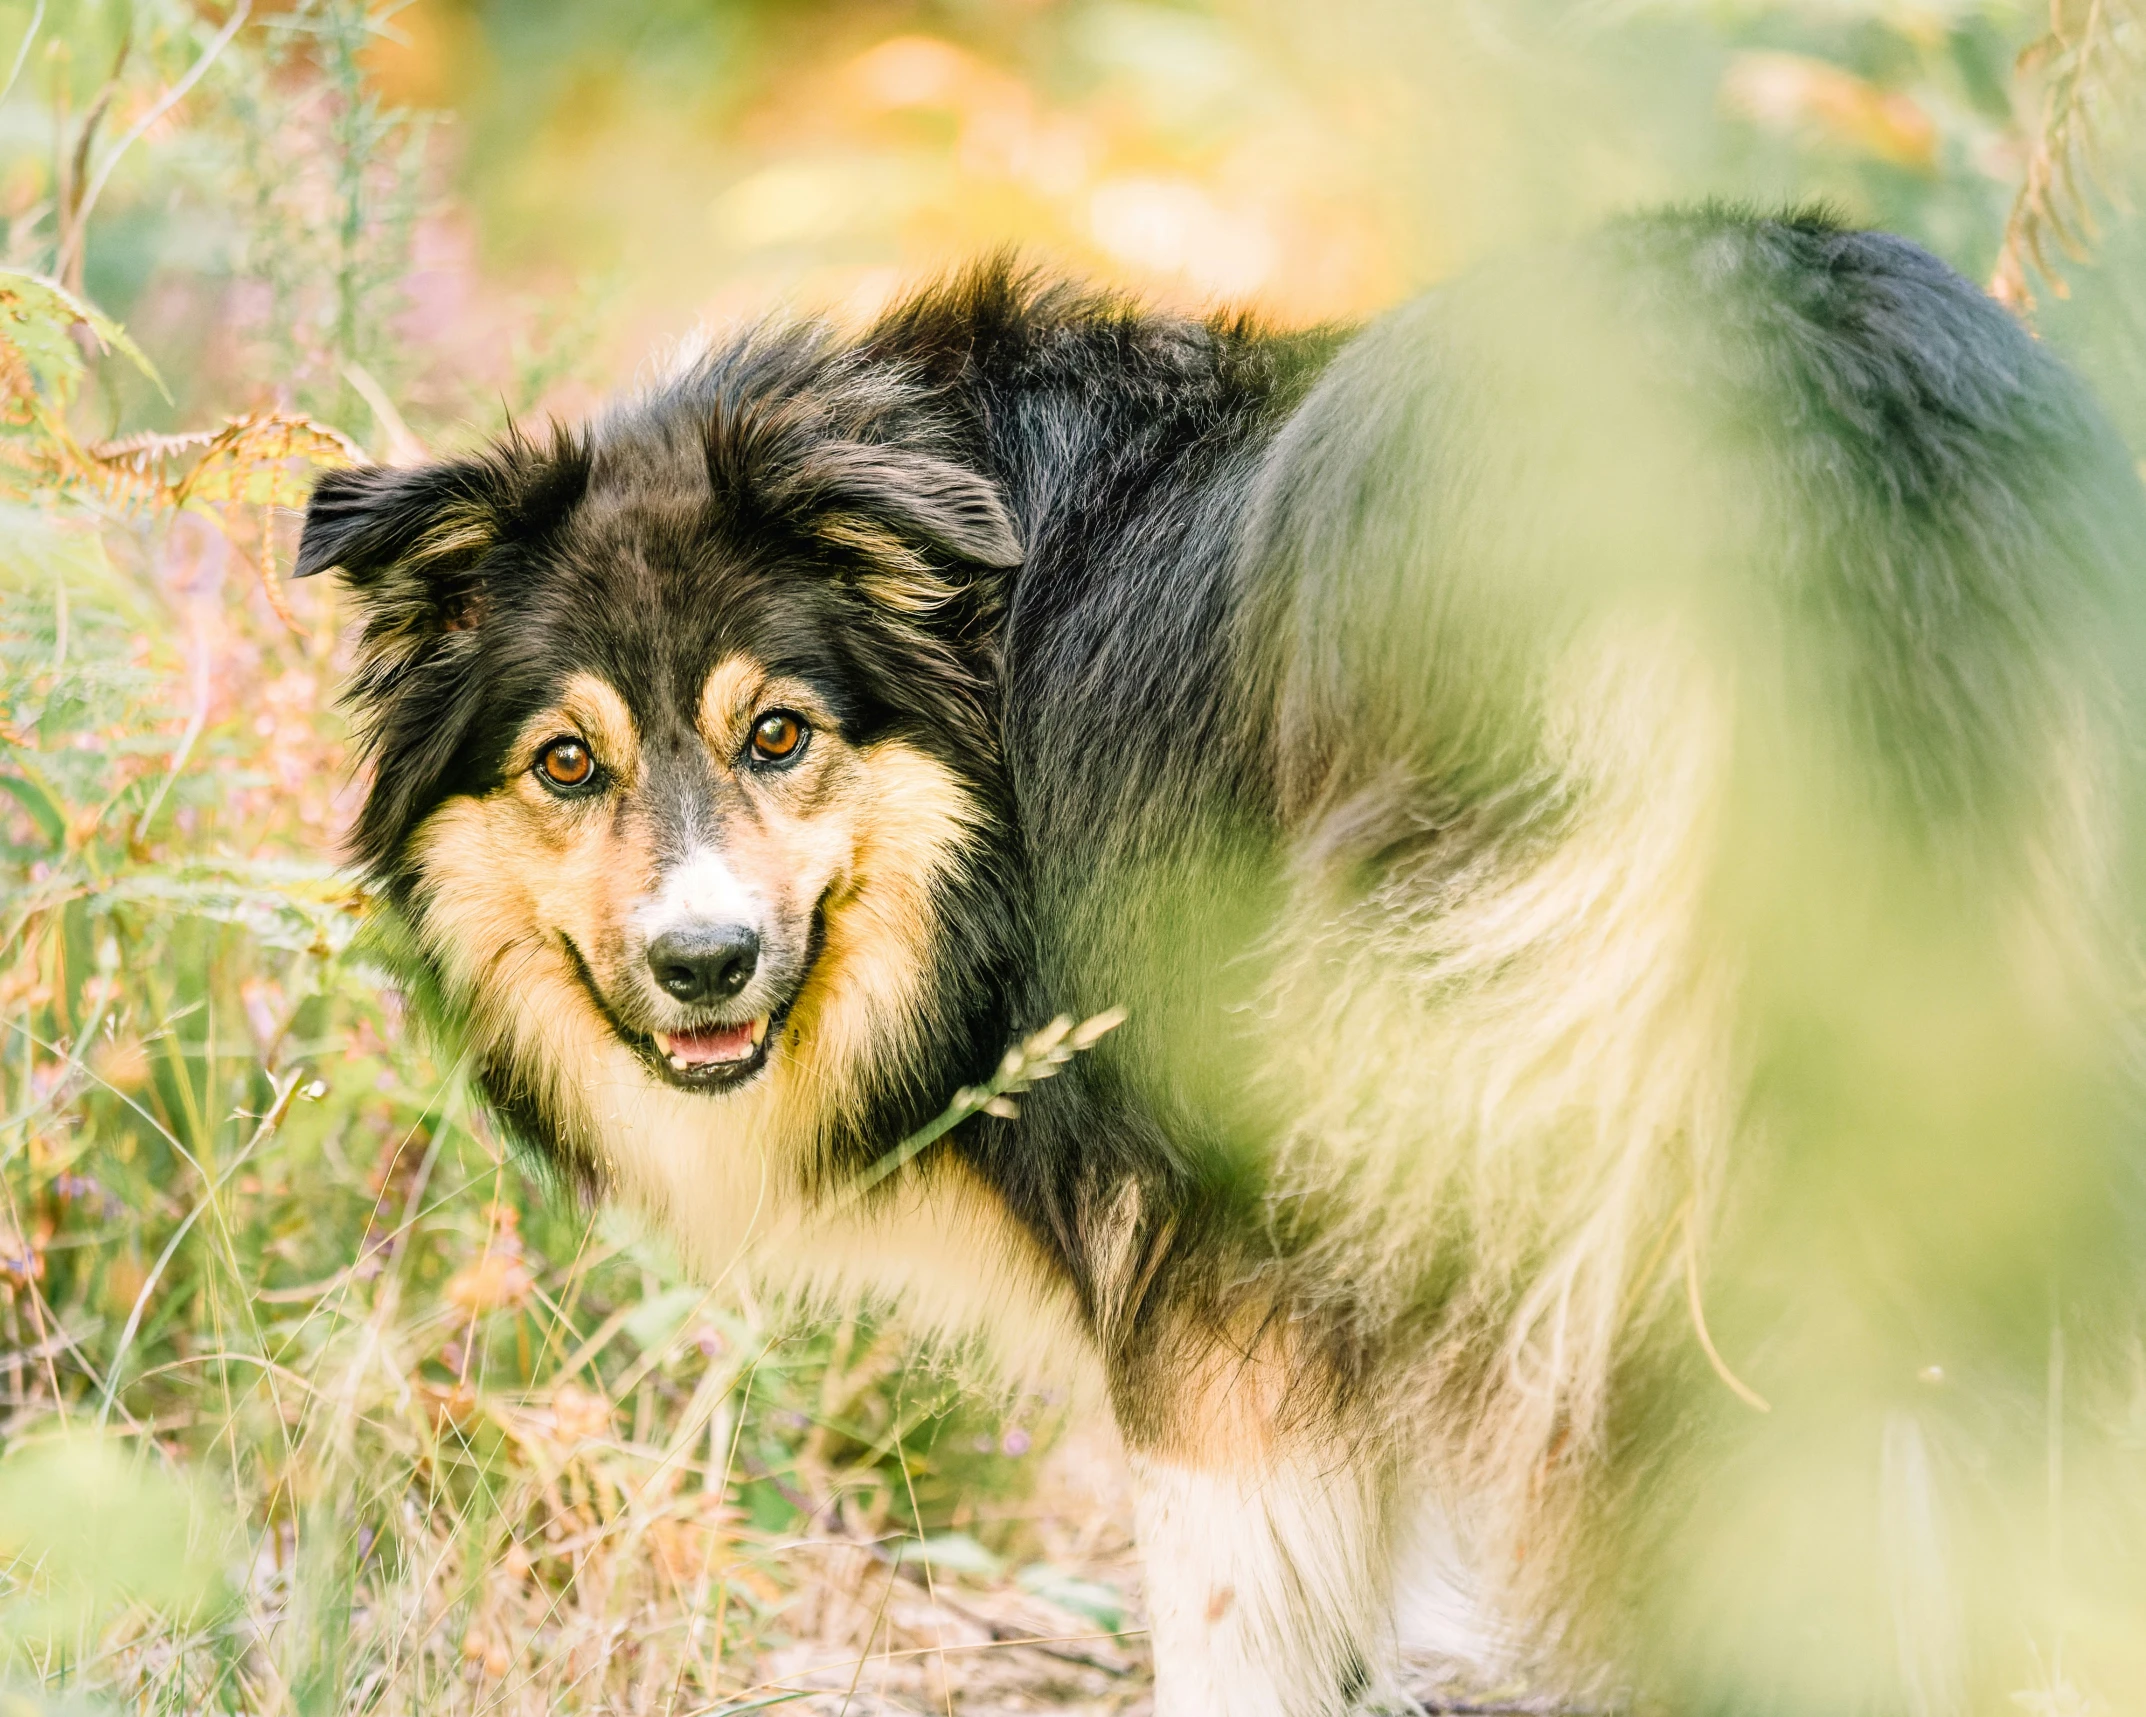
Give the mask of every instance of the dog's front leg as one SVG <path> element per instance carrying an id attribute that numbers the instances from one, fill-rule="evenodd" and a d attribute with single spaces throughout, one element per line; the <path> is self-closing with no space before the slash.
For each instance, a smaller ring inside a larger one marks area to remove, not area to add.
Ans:
<path id="1" fill-rule="evenodd" d="M 1157 1717 L 1335 1717 L 1365 1709 L 1390 1690 L 1393 1664 L 1391 1502 L 1387 1463 L 1342 1435 L 1330 1412 L 1304 1410 L 1307 1396 L 1325 1393 L 1272 1352 L 1223 1351 L 1218 1345 L 1185 1364 L 1145 1364 L 1120 1377 L 1119 1404 L 1135 1477 L 1136 1511 L 1157 1680 Z M 1183 1336 L 1169 1346 L 1182 1357 Z"/>
<path id="2" fill-rule="evenodd" d="M 1136 1518 L 1145 1564 L 1148 1609 L 1157 1680 L 1157 1717 L 1342 1717 L 1385 1690 L 1392 1651 L 1387 1531 L 1379 1478 L 1345 1462 L 1330 1467 L 1300 1452 L 1257 1466 L 1207 1468 L 1149 1454 L 1135 1456 Z"/>

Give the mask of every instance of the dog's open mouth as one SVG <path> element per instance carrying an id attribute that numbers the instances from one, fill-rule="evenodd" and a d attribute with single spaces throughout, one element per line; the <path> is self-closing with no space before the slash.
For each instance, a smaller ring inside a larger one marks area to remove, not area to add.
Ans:
<path id="1" fill-rule="evenodd" d="M 763 1014 L 748 1021 L 703 1027 L 689 1032 L 657 1033 L 654 1041 L 671 1082 L 695 1089 L 738 1082 L 756 1073 L 765 1062 L 772 1018 Z"/>
<path id="2" fill-rule="evenodd" d="M 764 1069 L 796 994 L 771 1012 L 740 1022 L 707 1024 L 683 1031 L 648 1033 L 627 1024 L 614 1010 L 573 938 L 560 934 L 560 945 L 592 1005 L 615 1033 L 655 1073 L 679 1089 L 710 1091 L 744 1084 Z"/>
<path id="3" fill-rule="evenodd" d="M 765 1015 L 739 1024 L 712 1026 L 688 1033 L 657 1034 L 657 1039 L 674 1071 L 683 1072 L 705 1066 L 740 1062 L 749 1059 L 761 1046 L 766 1038 L 769 1021 Z"/>

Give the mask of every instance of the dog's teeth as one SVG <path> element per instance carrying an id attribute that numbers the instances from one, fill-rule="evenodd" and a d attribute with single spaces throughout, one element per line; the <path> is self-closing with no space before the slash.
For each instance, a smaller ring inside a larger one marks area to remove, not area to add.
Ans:
<path id="1" fill-rule="evenodd" d="M 752 1043 L 757 1047 L 765 1040 L 769 1026 L 769 1017 L 761 1016 L 752 1021 Z"/>
<path id="2" fill-rule="evenodd" d="M 668 1058 L 670 1066 L 676 1071 L 683 1072 L 688 1070 L 688 1064 L 684 1057 L 674 1054 Z"/>

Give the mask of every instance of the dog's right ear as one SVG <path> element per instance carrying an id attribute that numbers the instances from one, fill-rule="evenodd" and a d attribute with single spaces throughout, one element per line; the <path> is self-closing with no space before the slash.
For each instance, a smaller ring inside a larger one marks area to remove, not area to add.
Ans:
<path id="1" fill-rule="evenodd" d="M 319 478 L 308 505 L 293 576 L 306 577 L 338 567 L 365 610 L 368 639 L 377 645 L 396 638 L 410 644 L 476 626 L 483 620 L 482 561 L 500 544 L 540 535 L 562 519 L 586 490 L 587 448 L 561 430 L 544 449 L 511 432 L 487 455 L 408 468 L 366 467 L 328 471 Z"/>

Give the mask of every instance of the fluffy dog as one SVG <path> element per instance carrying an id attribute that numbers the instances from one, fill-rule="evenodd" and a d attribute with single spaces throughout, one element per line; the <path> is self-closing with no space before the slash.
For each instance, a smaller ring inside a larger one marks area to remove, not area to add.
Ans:
<path id="1" fill-rule="evenodd" d="M 1393 1699 L 1402 1565 L 1434 1569 L 1435 1615 L 1489 1672 L 1677 1713 L 2058 1711 L 2146 1697 L 2146 1360 L 2139 1345 L 2138 843 L 2146 509 L 2132 462 L 2078 383 L 1998 308 L 1912 245 L 1809 217 L 1654 215 L 1443 288 L 1368 328 L 1282 336 L 1243 319 L 1188 320 L 989 266 L 847 333 L 812 323 L 748 331 L 589 427 L 422 467 L 330 473 L 310 501 L 298 573 L 341 567 L 364 621 L 354 697 L 374 770 L 355 845 L 430 993 L 512 1131 L 561 1171 L 647 1212 L 711 1274 L 741 1261 L 814 1292 L 905 1291 L 928 1319 L 993 1332 L 1017 1363 L 1076 1348 L 1099 1361 L 1134 1466 L 1162 1713 L 1177 1717 L 1318 1717 Z M 1005 1115 L 979 1115 L 864 1194 L 859 1180 L 1025 1031 L 1118 1007 L 1130 1021 Z"/>

